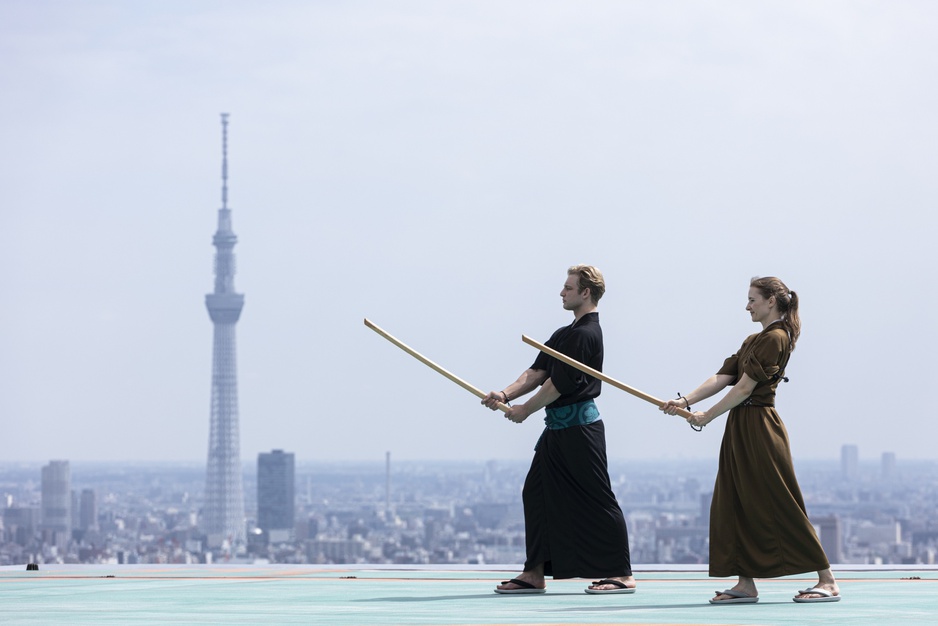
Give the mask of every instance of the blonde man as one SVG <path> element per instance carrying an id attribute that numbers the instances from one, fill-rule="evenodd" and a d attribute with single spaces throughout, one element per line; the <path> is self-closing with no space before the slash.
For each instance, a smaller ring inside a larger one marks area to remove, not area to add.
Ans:
<path id="1" fill-rule="evenodd" d="M 635 593 L 636 583 L 631 570 L 627 530 L 624 518 L 611 487 L 608 473 L 604 427 L 594 400 L 601 393 L 601 382 L 543 353 L 539 353 L 533 364 L 515 381 L 500 391 L 489 392 L 481 403 L 494 410 L 499 402 L 507 403 L 538 389 L 526 402 L 512 406 L 505 417 L 518 424 L 542 408 L 546 408 L 545 428 L 535 447 L 535 454 L 523 488 L 526 541 L 526 561 L 521 575 L 497 586 L 494 592 L 502 594 L 545 593 L 545 575 L 558 579 L 581 577 L 599 578 L 585 589 L 590 594 Z M 597 370 L 603 369 L 603 339 L 596 306 L 606 289 L 602 273 L 593 266 L 577 265 L 570 268 L 561 293 L 563 308 L 574 313 L 573 323 L 557 330 L 545 344 Z"/>

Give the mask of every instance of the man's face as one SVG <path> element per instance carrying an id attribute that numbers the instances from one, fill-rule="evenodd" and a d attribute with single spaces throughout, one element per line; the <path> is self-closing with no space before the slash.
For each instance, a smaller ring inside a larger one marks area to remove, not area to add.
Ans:
<path id="1" fill-rule="evenodd" d="M 578 290 L 578 276 L 574 274 L 569 274 L 560 293 L 563 301 L 563 308 L 566 310 L 575 311 L 585 304 L 589 299 L 589 289 Z"/>

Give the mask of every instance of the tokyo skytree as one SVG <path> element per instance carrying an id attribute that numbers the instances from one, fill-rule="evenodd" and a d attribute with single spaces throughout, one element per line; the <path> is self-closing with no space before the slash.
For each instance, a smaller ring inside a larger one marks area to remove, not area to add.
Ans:
<path id="1" fill-rule="evenodd" d="M 222 113 L 222 205 L 218 212 L 218 227 L 212 241 L 216 249 L 214 268 L 215 276 L 214 292 L 206 295 L 206 304 L 214 329 L 211 394 L 211 410 L 205 502 L 203 512 L 203 530 L 207 534 L 209 547 L 218 547 L 226 540 L 232 544 L 244 543 L 245 537 L 245 518 L 239 436 L 235 327 L 243 307 L 244 296 L 235 292 L 234 284 L 235 262 L 233 251 L 237 238 L 231 229 L 231 211 L 227 206 L 227 137 L 228 113 Z"/>

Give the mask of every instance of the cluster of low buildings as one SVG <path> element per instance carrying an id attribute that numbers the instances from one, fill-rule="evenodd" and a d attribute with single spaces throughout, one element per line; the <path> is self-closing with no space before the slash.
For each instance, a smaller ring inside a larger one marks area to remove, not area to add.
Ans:
<path id="1" fill-rule="evenodd" d="M 198 464 L 142 464 L 133 466 L 52 461 L 45 465 L 0 464 L 0 565 L 35 563 L 208 563 L 217 562 L 355 564 L 521 564 L 524 560 L 524 525 L 520 492 L 527 466 L 526 462 L 411 462 L 391 464 L 344 463 L 295 465 L 292 454 L 274 450 L 254 467 L 245 467 L 245 541 L 210 542 L 199 524 L 206 470 Z M 880 463 L 860 463 L 847 445 L 840 462 L 795 462 L 808 510 L 833 564 L 935 564 L 938 551 L 938 462 L 897 462 L 893 455 L 885 455 Z M 676 466 L 644 462 L 610 463 L 610 477 L 628 523 L 633 564 L 702 564 L 707 562 L 709 503 L 715 465 L 707 462 L 686 462 Z"/>

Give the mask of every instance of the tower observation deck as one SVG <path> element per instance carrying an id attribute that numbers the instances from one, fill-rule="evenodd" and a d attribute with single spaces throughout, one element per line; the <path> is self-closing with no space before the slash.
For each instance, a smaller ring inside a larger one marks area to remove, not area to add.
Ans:
<path id="1" fill-rule="evenodd" d="M 206 305 L 214 327 L 211 394 L 211 412 L 206 485 L 202 524 L 210 547 L 217 547 L 227 540 L 230 544 L 243 543 L 245 539 L 245 521 L 242 473 L 240 457 L 235 327 L 243 307 L 244 296 L 234 291 L 235 258 L 232 251 L 238 240 L 231 227 L 231 211 L 227 206 L 227 136 L 228 114 L 224 112 L 221 116 L 223 135 L 222 183 L 222 205 L 218 212 L 218 227 L 212 241 L 216 249 L 214 268 L 215 280 L 214 292 L 206 295 Z"/>

